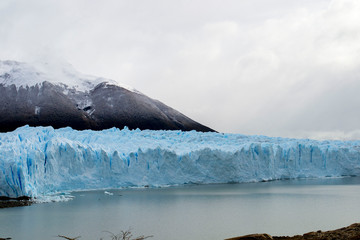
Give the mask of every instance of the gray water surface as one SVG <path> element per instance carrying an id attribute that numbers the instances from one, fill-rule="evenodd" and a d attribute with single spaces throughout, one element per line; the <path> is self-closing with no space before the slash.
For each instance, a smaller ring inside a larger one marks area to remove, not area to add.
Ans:
<path id="1" fill-rule="evenodd" d="M 110 239 L 108 234 L 102 231 L 118 233 L 131 227 L 134 236 L 143 235 L 155 235 L 149 239 L 166 240 L 178 240 L 189 239 L 203 240 L 222 239 L 247 234 L 264 232 L 274 235 L 294 235 L 320 229 L 327 230 L 343 227 L 355 222 L 360 222 L 360 178 L 276 181 L 272 182 L 237 184 L 202 185 L 193 185 L 178 187 L 154 189 L 107 190 L 114 195 L 108 195 L 101 191 L 77 192 L 71 194 L 76 197 L 72 201 L 58 203 L 36 204 L 28 207 L 0 209 L 0 237 L 11 237 L 16 240 L 44 240 L 59 239 L 57 235 L 65 235 L 69 237 L 81 236 L 80 240 L 89 240 Z"/>

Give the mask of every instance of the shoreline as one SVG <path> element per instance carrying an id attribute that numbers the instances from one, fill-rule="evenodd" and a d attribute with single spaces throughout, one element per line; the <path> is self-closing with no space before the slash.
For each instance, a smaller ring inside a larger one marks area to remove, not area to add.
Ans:
<path id="1" fill-rule="evenodd" d="M 360 223 L 354 223 L 352 225 L 334 230 L 326 231 L 324 232 L 320 230 L 306 233 L 302 235 L 288 236 L 272 236 L 266 233 L 260 234 L 252 234 L 248 235 L 224 239 L 227 240 L 328 240 L 332 239 L 341 240 L 356 240 L 360 239 Z"/>
<path id="2" fill-rule="evenodd" d="M 33 202 L 30 197 L 24 196 L 19 197 L 17 198 L 13 198 L 1 196 L 0 199 L 0 209 L 5 208 L 20 207 L 24 206 L 28 206 L 32 205 Z"/>
<path id="3" fill-rule="evenodd" d="M 230 238 L 224 240 L 336 240 L 360 240 L 360 223 L 354 223 L 349 226 L 341 228 L 334 230 L 326 231 L 324 232 L 320 230 L 306 233 L 302 235 L 288 236 L 272 236 L 266 233 L 260 234 L 253 234 Z M 13 239 L 9 237 L 5 238 L 0 237 L 0 240 L 8 240 Z"/>

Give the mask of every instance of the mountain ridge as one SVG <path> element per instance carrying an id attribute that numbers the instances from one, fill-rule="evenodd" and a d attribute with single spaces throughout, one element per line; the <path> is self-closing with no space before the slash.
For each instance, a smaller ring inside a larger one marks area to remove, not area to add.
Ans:
<path id="1" fill-rule="evenodd" d="M 183 114 L 157 100 L 153 99 L 130 87 L 109 79 L 80 74 L 70 65 L 64 68 L 50 69 L 48 73 L 29 64 L 15 61 L 0 61 L 0 131 L 11 131 L 23 125 L 38 126 L 51 126 L 58 128 L 69 126 L 78 130 L 90 129 L 99 130 L 115 127 L 122 129 L 126 126 L 130 129 L 171 130 L 182 130 L 186 131 L 193 130 L 205 132 L 213 130 L 189 118 Z"/>

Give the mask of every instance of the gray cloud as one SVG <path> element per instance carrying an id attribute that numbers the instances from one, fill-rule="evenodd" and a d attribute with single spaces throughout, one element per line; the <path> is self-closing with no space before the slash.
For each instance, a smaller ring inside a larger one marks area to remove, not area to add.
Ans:
<path id="1" fill-rule="evenodd" d="M 0 58 L 32 61 L 53 56 L 65 59 L 82 72 L 111 78 L 131 86 L 179 110 L 192 118 L 220 131 L 237 133 L 295 137 L 330 138 L 360 138 L 359 122 L 360 86 L 360 2 L 355 0 L 291 1 L 287 0 L 203 1 L 109 1 L 45 1 L 40 0 L 16 1 L 3 0 L 0 5 Z"/>

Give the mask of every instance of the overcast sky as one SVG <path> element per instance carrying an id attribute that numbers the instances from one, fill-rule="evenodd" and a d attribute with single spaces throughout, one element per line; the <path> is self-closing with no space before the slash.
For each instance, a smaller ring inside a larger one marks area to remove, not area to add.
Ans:
<path id="1" fill-rule="evenodd" d="M 48 58 L 64 59 L 82 73 L 110 78 L 133 87 L 151 97 L 159 100 L 192 118 L 220 132 L 238 133 L 275 136 L 344 139 L 360 139 L 360 1 L 354 0 L 159 0 L 0 0 L 0 60 L 7 59 L 30 62 Z"/>

